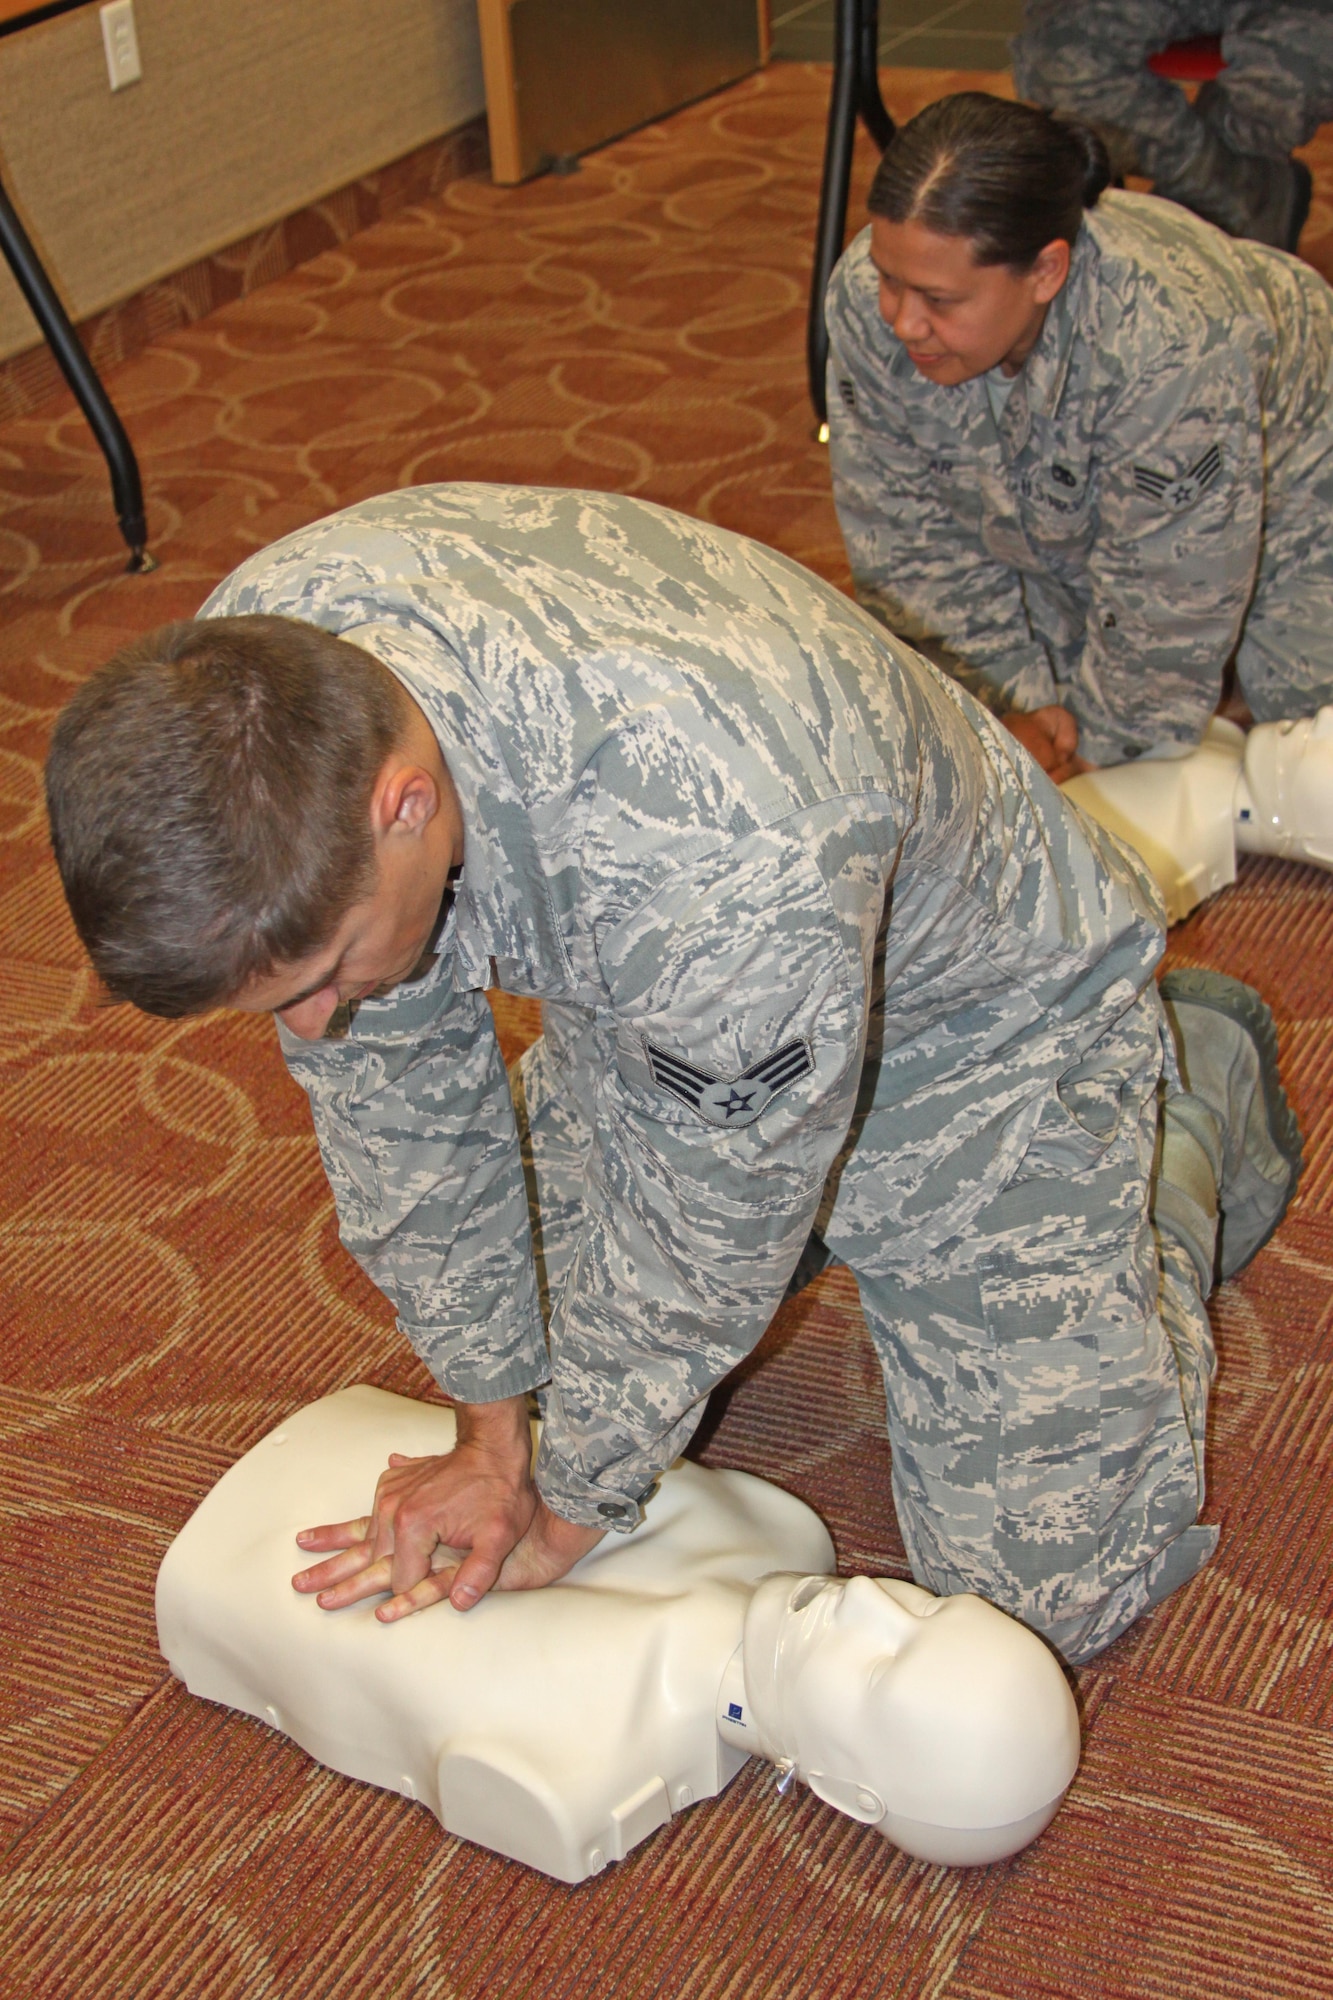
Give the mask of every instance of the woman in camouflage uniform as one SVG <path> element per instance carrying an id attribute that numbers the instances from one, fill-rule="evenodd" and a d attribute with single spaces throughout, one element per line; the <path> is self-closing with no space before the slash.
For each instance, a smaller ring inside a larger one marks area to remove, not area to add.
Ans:
<path id="1" fill-rule="evenodd" d="M 829 286 L 831 457 L 835 498 L 860 601 L 989 704 L 1053 775 L 1193 747 L 1217 706 L 1229 660 L 1257 720 L 1309 713 L 1333 698 L 1333 295 L 1318 274 L 1278 250 L 1229 239 L 1184 210 L 1151 197 L 1108 193 L 1106 154 L 1094 134 L 1029 107 L 969 93 L 933 104 L 899 132 L 883 159 L 869 198 L 873 222 L 846 251 Z"/>

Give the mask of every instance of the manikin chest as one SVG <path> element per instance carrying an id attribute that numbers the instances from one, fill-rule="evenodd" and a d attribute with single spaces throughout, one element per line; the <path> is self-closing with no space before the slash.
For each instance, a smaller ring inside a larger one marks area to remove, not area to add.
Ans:
<path id="1" fill-rule="evenodd" d="M 739 1643 L 753 1584 L 771 1571 L 831 1572 L 834 1554 L 824 1527 L 803 1503 L 760 1480 L 681 1464 L 666 1474 L 633 1536 L 610 1536 L 565 1579 L 539 1592 L 491 1596 L 464 1616 L 445 1604 L 387 1627 L 375 1620 L 373 1600 L 330 1614 L 291 1589 L 298 1527 L 362 1514 L 390 1449 L 423 1456 L 452 1448 L 453 1412 L 363 1387 L 342 1391 L 298 1413 L 241 1459 L 210 1493 L 168 1551 L 157 1581 L 158 1638 L 173 1670 L 192 1692 L 258 1717 L 343 1774 L 421 1800 L 448 1830 L 569 1882 L 598 1872 L 687 1805 L 722 1790 L 747 1759 L 718 1738 L 718 1689 Z"/>

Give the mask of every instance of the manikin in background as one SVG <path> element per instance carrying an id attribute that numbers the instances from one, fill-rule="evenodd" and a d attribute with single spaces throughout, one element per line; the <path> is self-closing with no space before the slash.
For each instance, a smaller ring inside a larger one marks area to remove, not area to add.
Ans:
<path id="1" fill-rule="evenodd" d="M 1062 789 L 1084 811 L 1135 849 L 1150 867 L 1162 893 L 1169 923 L 1181 922 L 1198 903 L 1235 880 L 1238 853 L 1267 855 L 1333 869 L 1333 706 L 1323 706 L 1315 716 L 1257 725 L 1247 735 L 1235 723 L 1215 715 L 1197 747 L 1179 758 L 1156 758 L 1091 770 L 1067 782 Z"/>
<path id="2" fill-rule="evenodd" d="M 984 1864 L 1017 1851 L 1049 1824 L 1078 1765 L 1079 1727 L 1072 1696 L 1053 1653 L 1016 1621 L 971 1594 L 941 1599 L 899 1580 L 829 1577 L 834 1554 L 825 1528 L 805 1504 L 764 1481 L 681 1462 L 664 1476 L 635 1533 L 600 1544 L 563 1579 L 539 1591 L 492 1594 L 464 1617 L 447 1604 L 386 1626 L 366 1600 L 331 1615 L 290 1587 L 295 1531 L 321 1508 L 329 1516 L 361 1506 L 390 1450 L 429 1456 L 453 1447 L 453 1412 L 364 1387 L 340 1392 L 297 1413 L 223 1476 L 168 1551 L 157 1584 L 159 1640 L 173 1670 L 194 1692 L 263 1718 L 334 1769 L 424 1801 L 448 1830 L 572 1883 L 598 1872 L 683 1808 L 722 1789 L 754 1753 L 807 1782 L 820 1798 L 925 1860 Z"/>

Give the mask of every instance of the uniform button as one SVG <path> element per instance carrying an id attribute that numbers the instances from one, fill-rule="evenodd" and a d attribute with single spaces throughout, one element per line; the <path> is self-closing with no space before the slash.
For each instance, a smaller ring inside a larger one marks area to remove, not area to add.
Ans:
<path id="1" fill-rule="evenodd" d="M 1136 759 L 1143 755 L 1145 746 L 1136 743 L 1122 745 L 1122 755 L 1127 760 Z"/>
<path id="2" fill-rule="evenodd" d="M 602 1517 L 610 1519 L 622 1518 L 628 1511 L 624 1503 L 604 1502 L 599 1504 L 598 1511 Z"/>
<path id="3" fill-rule="evenodd" d="M 1103 616 L 1102 623 L 1103 629 L 1109 630 L 1116 628 L 1117 621 L 1114 613 L 1109 611 Z"/>

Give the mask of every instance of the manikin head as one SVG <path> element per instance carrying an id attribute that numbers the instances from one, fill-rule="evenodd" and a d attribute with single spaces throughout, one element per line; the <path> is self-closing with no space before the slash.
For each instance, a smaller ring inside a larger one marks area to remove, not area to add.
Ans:
<path id="1" fill-rule="evenodd" d="M 938 1598 L 910 1583 L 888 1579 L 775 1576 L 761 1583 L 747 1614 L 743 1654 L 746 1692 L 765 1755 L 792 1767 L 818 1796 L 923 1859 L 965 1865 L 998 1860 L 1027 1844 L 1052 1818 L 1077 1768 L 1080 1739 L 1077 1711 L 1059 1661 L 1033 1633 L 975 1595 Z"/>
<path id="2" fill-rule="evenodd" d="M 1045 112 L 978 93 L 962 93 L 931 104 L 895 134 L 881 161 L 870 192 L 871 256 L 880 278 L 879 310 L 921 374 L 943 386 L 956 386 L 1000 365 L 1015 374 L 1040 337 L 1047 309 L 1066 281 L 1084 210 L 1093 206 L 1110 176 L 1105 151 L 1095 133 Z"/>
<path id="3" fill-rule="evenodd" d="M 1314 717 L 1259 725 L 1245 739 L 1243 774 L 1237 797 L 1237 843 L 1243 850 L 1273 854 L 1333 867 L 1333 706 L 1324 706 Z"/>
<path id="4" fill-rule="evenodd" d="M 312 625 L 278 617 L 244 616 L 165 626 L 121 652 L 82 688 L 58 719 L 46 773 L 54 850 L 77 929 L 108 992 L 153 1013 L 173 1018 L 222 1004 L 278 1013 L 296 1034 L 321 1035 L 340 1003 L 386 990 L 417 970 L 435 930 L 450 870 L 462 857 L 462 824 L 454 789 L 426 716 L 387 669 L 366 652 Z"/>

